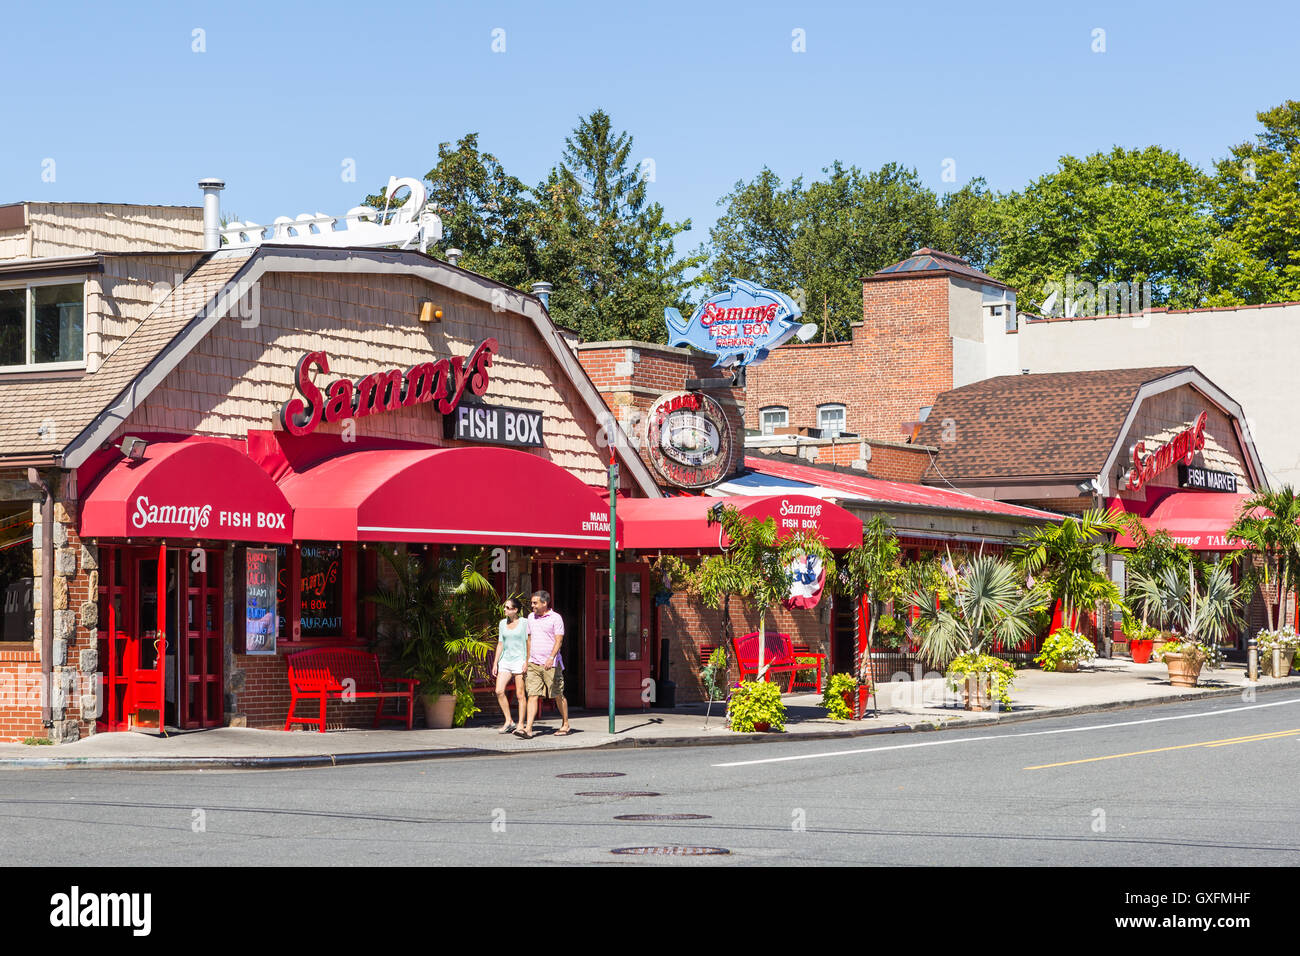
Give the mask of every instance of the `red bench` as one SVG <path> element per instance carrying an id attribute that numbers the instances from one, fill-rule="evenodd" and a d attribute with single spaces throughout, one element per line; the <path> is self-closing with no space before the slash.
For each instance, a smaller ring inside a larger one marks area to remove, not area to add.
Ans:
<path id="1" fill-rule="evenodd" d="M 771 673 L 789 673 L 787 693 L 792 691 L 796 672 L 801 669 L 789 635 L 769 632 L 765 636 L 763 665 L 765 670 L 764 681 Z M 742 683 L 751 674 L 757 677 L 759 644 L 757 632 L 753 632 L 734 639 L 735 649 Z"/>
<path id="2" fill-rule="evenodd" d="M 817 674 L 815 688 L 817 693 L 821 693 L 823 689 L 823 672 L 827 658 L 826 654 L 811 652 L 807 644 L 796 644 L 793 651 L 795 658 L 806 658 L 816 660 L 815 665 L 807 665 L 802 670 L 815 670 Z M 806 688 L 815 686 L 805 681 L 793 680 L 791 684 L 792 689 L 796 687 Z"/>
<path id="3" fill-rule="evenodd" d="M 381 677 L 377 655 L 355 649 L 341 648 L 325 648 L 302 651 L 288 655 L 288 680 L 291 692 L 291 702 L 283 730 L 289 731 L 294 723 L 315 724 L 321 733 L 325 732 L 326 700 L 348 700 L 373 699 L 377 701 L 373 726 L 378 727 L 382 721 L 404 722 L 408 730 L 413 727 L 413 700 L 417 681 L 413 679 L 390 679 Z M 295 716 L 298 700 L 319 701 L 319 716 L 309 717 Z M 383 714 L 384 702 L 389 699 L 406 700 L 405 710 L 394 714 Z M 386 685 L 398 685 L 403 689 L 385 689 Z"/>

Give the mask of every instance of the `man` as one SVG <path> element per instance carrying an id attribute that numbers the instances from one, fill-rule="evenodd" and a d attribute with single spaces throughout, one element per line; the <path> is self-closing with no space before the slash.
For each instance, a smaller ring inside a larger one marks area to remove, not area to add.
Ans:
<path id="1" fill-rule="evenodd" d="M 563 672 L 560 656 L 564 634 L 562 617 L 550 607 L 551 598 L 548 591 L 540 590 L 531 595 L 531 612 L 528 618 L 530 642 L 530 650 L 526 679 L 526 692 L 528 697 L 527 724 L 515 733 L 526 740 L 533 737 L 533 725 L 543 696 L 555 699 L 562 718 L 562 725 L 555 735 L 560 736 L 571 734 L 567 704 L 563 687 Z"/>

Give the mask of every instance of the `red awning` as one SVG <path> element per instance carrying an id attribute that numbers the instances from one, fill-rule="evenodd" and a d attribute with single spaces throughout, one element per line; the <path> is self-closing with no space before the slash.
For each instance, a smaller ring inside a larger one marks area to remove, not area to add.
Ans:
<path id="1" fill-rule="evenodd" d="M 497 447 L 357 449 L 284 476 L 279 484 L 294 510 L 295 535 L 299 540 L 511 544 L 559 548 L 609 547 L 609 519 L 606 501 L 574 475 L 537 455 Z"/>
<path id="2" fill-rule="evenodd" d="M 793 494 L 789 495 L 716 497 L 706 496 L 619 500 L 618 515 L 623 525 L 623 546 L 628 548 L 701 549 L 718 550 L 720 529 L 707 523 L 710 509 L 720 504 L 732 504 L 744 515 L 761 519 L 774 516 L 779 529 L 816 531 L 831 549 L 849 548 L 862 543 L 863 525 L 857 517 L 835 504 L 808 496 Z"/>
<path id="3" fill-rule="evenodd" d="M 141 460 L 124 459 L 115 464 L 85 495 L 80 507 L 82 537 L 216 539 L 278 544 L 293 541 L 293 516 L 288 502 L 278 486 L 263 470 L 230 442 L 197 441 L 149 443 Z"/>
<path id="4" fill-rule="evenodd" d="M 1151 530 L 1165 530 L 1175 541 L 1193 550 L 1221 551 L 1242 549 L 1241 542 L 1228 543 L 1226 532 L 1239 515 L 1242 503 L 1249 495 L 1190 491 L 1180 491 L 1169 495 L 1158 502 L 1147 516 L 1143 516 L 1143 523 Z M 1145 504 L 1125 499 L 1111 499 L 1110 505 L 1140 514 Z M 1115 542 L 1119 547 L 1135 547 L 1135 542 L 1126 534 L 1120 533 Z"/>

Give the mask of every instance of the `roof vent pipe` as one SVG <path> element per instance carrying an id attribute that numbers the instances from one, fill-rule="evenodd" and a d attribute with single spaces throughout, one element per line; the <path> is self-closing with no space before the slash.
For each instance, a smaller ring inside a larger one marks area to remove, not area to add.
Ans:
<path id="1" fill-rule="evenodd" d="M 450 248 L 446 250 L 446 260 L 450 265 L 457 266 L 459 260 L 463 253 L 463 251 L 457 248 Z"/>
<path id="2" fill-rule="evenodd" d="M 204 216 L 203 220 L 204 230 L 204 251 L 215 251 L 220 248 L 221 240 L 220 193 L 225 187 L 225 182 L 216 178 L 206 178 L 198 181 L 198 185 L 204 192 Z"/>
<path id="3" fill-rule="evenodd" d="M 538 281 L 531 284 L 531 290 L 540 300 L 549 313 L 549 296 L 553 289 L 553 284 L 545 281 Z"/>

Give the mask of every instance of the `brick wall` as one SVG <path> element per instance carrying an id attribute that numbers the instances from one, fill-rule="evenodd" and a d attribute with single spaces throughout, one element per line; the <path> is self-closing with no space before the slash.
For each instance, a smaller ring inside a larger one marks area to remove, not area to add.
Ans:
<path id="1" fill-rule="evenodd" d="M 670 674 L 677 687 L 677 699 L 683 702 L 702 701 L 706 696 L 698 673 L 707 662 L 707 656 L 701 659 L 701 646 L 721 644 L 722 611 L 707 606 L 683 592 L 675 592 L 669 604 L 659 609 L 660 636 L 669 639 L 671 667 Z M 812 652 L 829 654 L 830 603 L 826 596 L 816 609 L 790 611 L 780 607 L 767 615 L 766 629 L 789 634 L 794 644 L 806 644 Z M 734 635 L 738 637 L 758 629 L 757 616 L 745 611 L 739 601 L 733 599 L 731 609 Z M 740 675 L 732 661 L 730 678 L 733 683 Z"/>
<path id="2" fill-rule="evenodd" d="M 932 404 L 936 396 L 953 385 L 953 347 L 949 324 L 949 278 L 937 277 L 864 281 L 864 321 L 853 327 L 852 342 L 782 346 L 761 364 L 749 370 L 746 421 L 748 428 L 759 429 L 761 409 L 772 405 L 789 408 L 789 425 L 815 427 L 818 404 L 840 403 L 846 406 L 846 429 L 869 439 L 899 441 L 902 422 L 916 421 L 920 407 Z"/>

